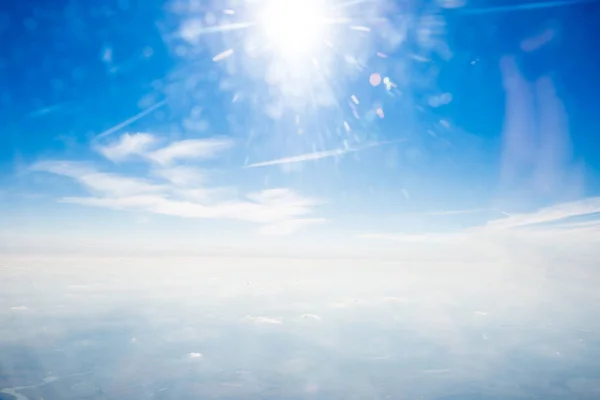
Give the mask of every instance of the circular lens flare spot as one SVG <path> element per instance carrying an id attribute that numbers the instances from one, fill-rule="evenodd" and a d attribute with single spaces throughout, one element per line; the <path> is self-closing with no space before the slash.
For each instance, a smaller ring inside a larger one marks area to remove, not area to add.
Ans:
<path id="1" fill-rule="evenodd" d="M 376 87 L 380 85 L 382 81 L 381 75 L 378 73 L 373 73 L 370 77 L 369 81 L 372 86 Z"/>

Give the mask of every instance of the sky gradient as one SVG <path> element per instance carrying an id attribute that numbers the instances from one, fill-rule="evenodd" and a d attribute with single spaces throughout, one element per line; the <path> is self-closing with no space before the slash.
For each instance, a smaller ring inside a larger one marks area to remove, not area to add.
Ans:
<path id="1" fill-rule="evenodd" d="M 580 245 L 597 239 L 600 204 L 597 120 L 600 59 L 594 50 L 600 4 L 593 1 L 554 2 L 434 1 L 429 2 L 371 1 L 309 1 L 320 11 L 294 6 L 291 20 L 263 13 L 270 1 L 191 2 L 177 1 L 108 1 L 101 7 L 63 0 L 52 4 L 12 2 L 0 15 L 0 124 L 0 251 L 159 250 L 182 251 L 312 251 L 316 254 L 356 254 L 368 252 L 420 251 L 450 243 L 508 242 Z M 304 34 L 286 31 L 292 25 Z"/>

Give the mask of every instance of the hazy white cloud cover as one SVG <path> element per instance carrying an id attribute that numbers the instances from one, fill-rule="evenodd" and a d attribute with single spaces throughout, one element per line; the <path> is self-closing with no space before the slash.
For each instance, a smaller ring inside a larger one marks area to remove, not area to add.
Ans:
<path id="1" fill-rule="evenodd" d="M 149 150 L 149 144 L 158 142 L 149 134 L 125 134 L 117 141 L 102 147 L 96 147 L 97 151 L 112 161 L 125 159 L 134 154 L 151 161 L 147 176 L 130 176 L 120 173 L 108 173 L 99 171 L 92 164 L 66 161 L 41 161 L 31 167 L 32 171 L 52 173 L 73 179 L 89 192 L 90 196 L 66 196 L 60 199 L 61 202 L 121 210 L 142 211 L 150 213 L 186 218 L 239 220 L 265 224 L 258 232 L 265 234 L 278 235 L 292 234 L 302 228 L 325 220 L 311 216 L 321 201 L 303 196 L 288 188 L 275 188 L 241 194 L 233 187 L 221 186 L 207 187 L 203 185 L 207 173 L 197 167 L 176 165 L 177 160 L 191 160 L 200 161 L 215 157 L 233 144 L 230 140 L 212 139 L 185 140 L 167 144 L 161 148 Z"/>

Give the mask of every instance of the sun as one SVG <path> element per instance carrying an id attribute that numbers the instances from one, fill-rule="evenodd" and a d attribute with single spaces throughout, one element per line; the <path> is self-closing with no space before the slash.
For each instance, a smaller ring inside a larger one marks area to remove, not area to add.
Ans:
<path id="1" fill-rule="evenodd" d="M 314 55 L 325 40 L 327 33 L 326 28 L 327 24 L 325 0 L 263 0 L 257 22 L 265 43 L 270 50 L 280 57 L 286 60 L 294 60 L 304 57 Z"/>

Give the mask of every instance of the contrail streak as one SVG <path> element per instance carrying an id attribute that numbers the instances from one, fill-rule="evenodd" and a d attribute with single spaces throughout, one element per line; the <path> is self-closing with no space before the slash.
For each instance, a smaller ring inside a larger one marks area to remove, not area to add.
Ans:
<path id="1" fill-rule="evenodd" d="M 238 23 L 233 23 L 224 25 L 220 25 L 207 27 L 197 27 L 193 26 L 184 31 L 184 37 L 189 39 L 193 39 L 206 34 L 218 33 L 237 30 L 244 29 L 254 26 L 257 23 L 253 22 L 242 22 Z"/>
<path id="2" fill-rule="evenodd" d="M 307 153 L 295 156 L 283 158 L 262 162 L 245 165 L 244 168 L 252 168 L 295 163 L 303 162 L 344 155 L 350 153 L 362 151 L 370 148 L 387 144 L 402 141 L 398 140 L 396 141 L 376 142 L 365 145 L 361 147 L 353 148 L 342 148 L 318 152 Z"/>
<path id="3" fill-rule="evenodd" d="M 112 127 L 97 135 L 94 139 L 100 139 L 110 135 L 115 132 L 127 126 L 144 117 L 159 108 L 163 106 L 167 103 L 167 100 L 164 100 L 151 106 L 147 108 L 139 113 L 124 121 Z"/>
<path id="4" fill-rule="evenodd" d="M 555 1 L 531 2 L 523 4 L 509 5 L 495 7 L 475 9 L 465 9 L 461 10 L 461 13 L 471 15 L 478 15 L 496 13 L 530 10 L 568 6 L 580 5 L 600 1 L 598 0 L 557 0 Z"/>

